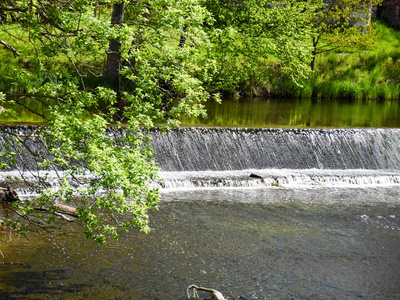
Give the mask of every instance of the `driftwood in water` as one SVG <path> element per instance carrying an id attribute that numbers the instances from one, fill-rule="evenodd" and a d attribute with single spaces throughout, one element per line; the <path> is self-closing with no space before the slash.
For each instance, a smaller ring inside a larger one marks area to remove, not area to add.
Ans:
<path id="1" fill-rule="evenodd" d="M 74 207 L 69 206 L 61 204 L 54 204 L 53 206 L 59 209 L 59 212 L 70 215 L 76 217 L 78 216 L 77 209 Z"/>
<path id="2" fill-rule="evenodd" d="M 5 203 L 11 204 L 11 203 L 19 200 L 19 198 L 17 192 L 9 186 L 8 186 L 5 188 L 0 187 L 0 202 Z"/>
<path id="3" fill-rule="evenodd" d="M 78 213 L 76 208 L 69 206 L 61 204 L 54 204 L 53 207 L 55 210 L 44 208 L 35 208 L 35 210 L 40 211 L 51 213 L 61 217 L 64 221 L 72 222 L 78 217 Z M 9 186 L 5 188 L 0 187 L 0 203 L 5 206 L 10 206 L 13 202 L 20 201 L 20 199 L 17 192 Z"/>
<path id="4" fill-rule="evenodd" d="M 64 220 L 69 222 L 73 222 L 78 216 L 77 209 L 74 207 L 69 206 L 61 204 L 54 204 L 53 206 L 57 208 L 58 210 L 59 211 L 54 213 L 59 216 Z M 70 216 L 74 218 L 72 218 L 68 217 Z"/>
<path id="5" fill-rule="evenodd" d="M 35 210 L 40 211 L 51 213 L 60 217 L 65 221 L 69 222 L 73 222 L 78 216 L 77 209 L 73 207 L 65 205 L 59 204 L 54 204 L 53 207 L 55 210 L 44 208 L 35 208 Z"/>
<path id="6" fill-rule="evenodd" d="M 200 299 L 197 293 L 197 291 L 203 291 L 207 292 L 211 294 L 211 298 L 210 296 L 209 300 L 226 300 L 222 294 L 222 293 L 214 289 L 209 288 L 199 287 L 195 285 L 190 285 L 187 289 L 188 300 Z"/>

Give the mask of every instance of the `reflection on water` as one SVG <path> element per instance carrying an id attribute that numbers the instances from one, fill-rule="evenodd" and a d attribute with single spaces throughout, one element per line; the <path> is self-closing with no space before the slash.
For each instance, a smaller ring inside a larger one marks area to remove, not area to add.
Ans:
<path id="1" fill-rule="evenodd" d="M 254 99 L 236 99 L 226 100 L 219 104 L 212 102 L 207 103 L 208 119 L 196 118 L 182 118 L 182 123 L 189 125 L 227 126 L 262 127 L 383 127 L 396 128 L 400 127 L 400 110 L 398 102 L 375 102 L 377 101 L 352 102 L 332 100 L 318 100 L 304 99 L 296 100 L 274 99 Z"/>
<path id="2" fill-rule="evenodd" d="M 34 123 L 41 123 L 45 120 L 39 115 L 46 115 L 45 111 L 48 107 L 40 101 L 32 99 L 25 99 L 19 100 L 24 106 L 16 105 L 11 99 L 3 106 L 8 110 L 12 110 L 15 112 L 11 114 L 7 113 L 0 114 L 0 121 L 5 122 L 11 122 Z M 34 112 L 39 114 L 32 113 Z M 22 107 L 25 106 L 26 108 Z"/>
<path id="3" fill-rule="evenodd" d="M 270 298 L 325 299 L 331 298 L 344 299 L 366 298 L 395 299 L 400 296 L 400 253 L 400 210 L 398 190 L 381 188 L 374 193 L 367 189 L 349 189 L 323 188 L 319 190 L 270 188 L 262 190 L 213 190 L 164 193 L 160 210 L 151 214 L 152 231 L 147 235 L 137 232 L 132 232 L 123 236 L 119 242 L 113 242 L 103 247 L 85 240 L 78 227 L 65 228 L 65 233 L 60 235 L 30 235 L 30 241 L 15 238 L 11 243 L 0 243 L 1 250 L 5 257 L 0 257 L 0 299 L 175 299 L 186 299 L 186 287 L 192 284 L 214 288 L 221 291 L 228 299 L 266 299 Z M 378 194 L 385 203 L 376 201 Z M 253 196 L 257 203 L 250 202 Z"/>
<path id="4" fill-rule="evenodd" d="M 255 127 L 377 127 L 400 128 L 400 112 L 399 103 L 390 101 L 383 102 L 371 101 L 358 101 L 354 102 L 323 99 L 325 100 L 300 99 L 296 100 L 292 99 L 281 99 L 242 98 L 238 99 L 224 99 L 220 105 L 212 101 L 206 103 L 208 114 L 208 119 L 181 117 L 182 124 L 189 125 L 224 126 Z M 18 118 L 0 115 L 0 121 L 12 122 L 35 123 L 44 122 L 40 116 L 31 113 L 29 110 L 19 107 L 17 112 Z M 24 104 L 31 109 L 39 112 L 45 114 L 45 106 L 40 102 L 28 99 Z"/>

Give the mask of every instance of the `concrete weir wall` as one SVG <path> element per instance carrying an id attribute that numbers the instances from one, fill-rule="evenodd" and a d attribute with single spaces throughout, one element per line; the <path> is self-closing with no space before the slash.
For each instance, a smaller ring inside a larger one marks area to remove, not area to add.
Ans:
<path id="1" fill-rule="evenodd" d="M 264 169 L 359 169 L 382 170 L 400 170 L 400 129 L 291 129 L 267 128 L 257 129 L 235 128 L 199 128 L 180 128 L 163 133 L 158 129 L 151 130 L 151 145 L 156 152 L 155 160 L 162 171 L 186 171 Z M 26 149 L 22 146 L 13 145 L 7 133 L 3 131 L 0 135 L 0 152 L 4 150 L 7 143 L 16 150 L 16 163 L 19 169 L 28 170 L 36 170 L 38 160 Z M 17 128 L 10 128 L 8 132 L 19 133 L 30 138 L 25 142 L 31 149 L 51 157 L 39 139 L 31 134 L 33 128 L 21 126 Z M 121 134 L 110 129 L 110 134 L 116 135 Z"/>

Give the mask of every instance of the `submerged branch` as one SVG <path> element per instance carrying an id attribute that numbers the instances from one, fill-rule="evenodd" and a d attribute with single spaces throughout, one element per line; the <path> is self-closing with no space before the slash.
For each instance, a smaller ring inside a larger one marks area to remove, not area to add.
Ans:
<path id="1" fill-rule="evenodd" d="M 187 288 L 187 292 L 188 298 L 190 300 L 195 299 L 199 299 L 199 297 L 197 293 L 197 291 L 203 291 L 207 292 L 211 294 L 211 300 L 226 300 L 222 294 L 222 293 L 214 289 L 199 287 L 195 285 L 191 285 Z"/>

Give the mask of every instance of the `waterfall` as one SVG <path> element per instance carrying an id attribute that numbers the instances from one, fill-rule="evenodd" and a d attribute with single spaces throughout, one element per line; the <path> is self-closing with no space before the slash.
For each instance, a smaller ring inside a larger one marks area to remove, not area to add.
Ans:
<path id="1" fill-rule="evenodd" d="M 356 187 L 360 188 L 383 187 L 398 187 L 400 183 L 400 129 L 277 129 L 211 128 L 188 128 L 184 127 L 163 133 L 158 129 L 151 130 L 150 134 L 152 138 L 151 145 L 156 152 L 155 160 L 160 170 L 160 180 L 148 184 L 159 186 L 164 191 L 184 190 L 241 188 L 248 189 L 283 187 L 304 188 L 321 188 Z M 56 188 L 60 185 L 57 170 L 36 170 L 37 160 L 24 148 L 17 156 L 17 169 L 9 168 L 0 172 L 0 186 L 12 185 L 20 194 L 28 197 L 38 194 L 43 187 L 36 185 L 37 175 L 45 176 L 47 185 Z M 4 150 L 6 141 L 13 147 L 10 136 L 16 133 L 25 135 L 34 134 L 34 128 L 21 126 L 16 128 L 8 128 L 7 133 L 0 134 L 0 151 Z M 39 140 L 33 136 L 27 142 L 36 151 L 50 155 Z M 109 133 L 116 138 L 125 133 L 110 129 Z M 22 174 L 25 181 L 30 182 L 29 189 L 20 184 Z M 249 176 L 252 172 L 256 176 Z M 88 178 L 92 175 L 87 173 Z"/>
<path id="2" fill-rule="evenodd" d="M 160 169 L 164 171 L 187 171 L 265 169 L 369 169 L 400 170 L 400 129 L 254 129 L 226 128 L 181 128 L 162 134 L 158 129 L 151 132 L 153 139 L 152 145 L 157 153 L 155 157 Z"/>
<path id="3" fill-rule="evenodd" d="M 400 170 L 400 129 L 255 129 L 231 128 L 180 128 L 163 133 L 158 129 L 153 129 L 150 133 L 152 137 L 152 146 L 156 151 L 155 159 L 161 171 L 201 171 L 210 170 L 217 171 L 259 169 L 347 169 Z M 19 154 L 25 161 L 16 161 L 20 168 L 27 169 L 34 168 L 37 161 L 26 151 Z M 29 134 L 33 131 L 32 127 L 20 126 L 16 128 L 9 128 L 8 132 Z M 37 150 L 45 147 L 33 137 L 28 142 L 31 148 Z M 3 132 L 0 136 L 0 151 L 4 150 L 5 143 L 9 136 Z M 42 149 L 40 153 L 47 153 L 47 149 Z"/>

